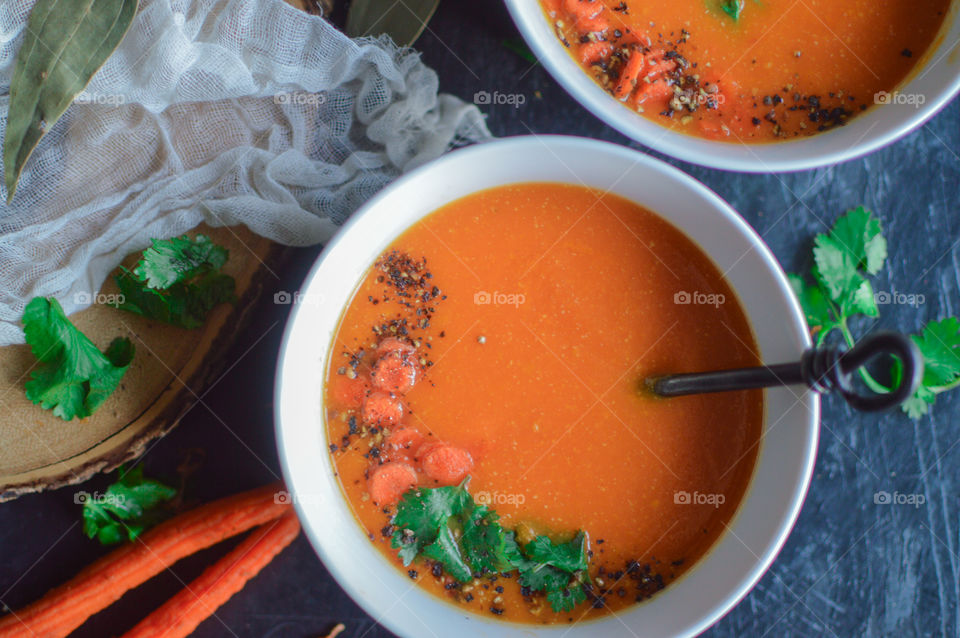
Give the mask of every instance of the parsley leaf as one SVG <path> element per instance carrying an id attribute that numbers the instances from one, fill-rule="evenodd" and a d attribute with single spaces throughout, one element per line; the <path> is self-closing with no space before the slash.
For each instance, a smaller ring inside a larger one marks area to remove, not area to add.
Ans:
<path id="1" fill-rule="evenodd" d="M 137 277 L 151 288 L 166 289 L 177 283 L 194 278 L 209 269 L 220 269 L 228 260 L 228 250 L 214 243 L 205 235 L 198 235 L 192 240 L 186 236 L 161 240 L 153 239 L 151 248 L 145 249 L 141 260 L 134 271 Z"/>
<path id="2" fill-rule="evenodd" d="M 738 21 L 741 14 L 744 8 L 744 0 L 722 0 L 720 7 L 722 11 L 731 17 L 735 22 Z"/>
<path id="3" fill-rule="evenodd" d="M 441 528 L 436 540 L 424 549 L 423 556 L 439 561 L 450 574 L 460 582 L 469 582 L 474 577 L 470 566 L 466 563 L 461 552 L 461 548 L 450 527 L 444 524 Z"/>
<path id="4" fill-rule="evenodd" d="M 548 536 L 538 536 L 521 550 L 512 533 L 507 540 L 509 545 L 508 554 L 511 561 L 518 570 L 521 584 L 535 591 L 544 591 L 554 611 L 569 611 L 587 599 L 584 584 L 589 582 L 586 533 L 580 531 L 570 542 L 554 544 Z"/>
<path id="5" fill-rule="evenodd" d="M 413 489 L 408 491 L 398 505 L 392 523 L 396 529 L 391 540 L 392 547 L 398 549 L 405 566 L 410 564 L 421 552 L 425 546 L 433 544 L 439 536 L 442 527 L 447 525 L 450 518 L 460 514 L 473 501 L 465 487 L 469 477 L 461 485 L 436 488 Z"/>
<path id="6" fill-rule="evenodd" d="M 218 304 L 235 301 L 235 282 L 233 278 L 220 272 L 228 257 L 228 251 L 202 234 L 191 239 L 186 236 L 163 240 L 153 239 L 151 248 L 144 251 L 141 259 L 132 271 L 122 267 L 115 279 L 123 298 L 118 308 L 188 329 L 199 327 L 204 323 L 209 312 Z"/>
<path id="7" fill-rule="evenodd" d="M 879 313 L 872 286 L 865 275 L 878 273 L 887 256 L 887 246 L 880 223 L 871 212 L 861 206 L 849 211 L 838 219 L 828 234 L 817 234 L 813 250 L 815 267 L 811 270 L 813 283 L 798 275 L 790 275 L 790 283 L 798 297 L 812 331 L 818 333 L 818 344 L 823 342 L 832 330 L 839 329 L 849 337 L 848 320 L 857 313 L 875 318 Z"/>
<path id="8" fill-rule="evenodd" d="M 915 395 L 901 406 L 910 417 L 916 419 L 927 413 L 930 407 L 935 401 L 936 395 L 960 385 L 960 320 L 952 316 L 941 321 L 932 321 L 925 326 L 919 335 L 912 335 L 911 338 L 920 350 L 924 359 L 924 373 L 922 383 Z"/>
<path id="9" fill-rule="evenodd" d="M 463 523 L 463 534 L 462 538 L 467 560 L 474 573 L 478 574 L 499 572 L 510 568 L 510 563 L 506 555 L 506 544 L 505 531 L 499 523 L 499 516 L 485 505 L 474 505 Z"/>
<path id="10" fill-rule="evenodd" d="M 850 318 L 859 314 L 874 317 L 879 315 L 873 288 L 865 276 L 877 274 L 882 268 L 888 253 L 887 241 L 883 236 L 881 222 L 862 206 L 849 211 L 838 219 L 828 234 L 817 234 L 813 251 L 815 264 L 811 271 L 812 282 L 799 275 L 789 274 L 790 284 L 799 301 L 811 330 L 817 337 L 817 345 L 822 344 L 830 333 L 837 328 L 849 348 L 855 341 L 848 323 Z M 901 409 L 915 420 L 928 412 L 938 394 L 960 386 L 960 320 L 951 317 L 928 323 L 919 335 L 911 336 L 924 358 L 924 374 L 922 382 L 915 394 L 901 405 Z M 877 393 L 888 392 L 889 388 L 875 380 L 867 371 L 861 368 L 859 373 L 865 384 Z M 901 382 L 902 369 L 899 361 L 895 361 L 891 375 L 894 388 Z"/>
<path id="11" fill-rule="evenodd" d="M 22 320 L 26 340 L 38 362 L 25 386 L 27 398 L 45 409 L 53 409 L 53 414 L 66 421 L 90 416 L 116 388 L 127 370 L 133 357 L 134 347 L 128 338 L 116 338 L 103 353 L 81 332 L 70 321 L 56 299 L 36 297 L 27 304 Z"/>
<path id="12" fill-rule="evenodd" d="M 156 480 L 144 478 L 142 467 L 138 466 L 128 472 L 120 467 L 118 480 L 109 486 L 103 494 L 91 495 L 82 491 L 77 498 L 83 502 L 84 533 L 91 539 L 95 538 L 103 545 L 115 544 L 126 540 L 133 541 L 153 522 L 156 512 L 151 511 L 164 501 L 168 501 L 176 495 L 176 490 Z"/>
<path id="13" fill-rule="evenodd" d="M 586 533 L 580 531 L 568 543 L 554 543 L 548 536 L 538 536 L 523 549 L 517 542 L 515 532 L 505 530 L 499 522 L 499 516 L 487 506 L 476 504 L 466 489 L 468 479 L 458 486 L 409 490 L 398 505 L 392 521 L 395 530 L 391 541 L 406 566 L 420 556 L 440 563 L 451 576 L 464 583 L 488 573 L 519 572 L 519 582 L 532 590 L 543 592 L 555 611 L 569 611 L 586 599 L 585 584 L 589 583 Z"/>

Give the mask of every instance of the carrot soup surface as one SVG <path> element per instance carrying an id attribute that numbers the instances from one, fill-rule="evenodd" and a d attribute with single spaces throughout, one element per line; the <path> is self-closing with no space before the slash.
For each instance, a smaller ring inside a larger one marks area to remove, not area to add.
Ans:
<path id="1" fill-rule="evenodd" d="M 697 562 L 722 533 L 744 494 L 755 464 L 763 420 L 763 393 L 752 391 L 661 399 L 644 390 L 643 379 L 665 373 L 758 365 L 757 346 L 742 308 L 718 269 L 694 243 L 664 219 L 624 199 L 584 187 L 547 183 L 525 183 L 481 191 L 444 206 L 404 232 L 369 270 L 344 313 L 334 340 L 324 393 L 328 442 L 343 492 L 365 532 L 386 557 L 431 592 L 475 612 L 518 622 L 553 623 L 597 616 L 649 598 Z M 565 543 L 581 530 L 589 560 L 587 598 L 573 609 L 556 613 L 542 594 L 522 586 L 516 573 L 491 573 L 460 583 L 440 562 L 420 557 L 405 567 L 391 543 L 398 498 L 424 493 L 425 488 L 455 485 L 467 477 L 469 494 L 501 516 L 499 523 L 523 544 L 540 535 Z"/>
<path id="2" fill-rule="evenodd" d="M 668 128 L 701 137 L 748 143 L 776 141 L 811 135 L 842 124 L 873 105 L 908 99 L 915 103 L 924 96 L 895 94 L 899 85 L 931 47 L 950 8 L 950 0 L 802 0 L 674 0 L 670 2 L 645 2 L 638 0 L 541 0 L 542 7 L 560 39 L 584 70 L 625 106 Z"/>

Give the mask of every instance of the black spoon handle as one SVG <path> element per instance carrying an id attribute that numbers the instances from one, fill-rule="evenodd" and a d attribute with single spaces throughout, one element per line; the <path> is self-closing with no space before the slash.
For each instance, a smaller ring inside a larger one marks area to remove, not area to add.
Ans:
<path id="1" fill-rule="evenodd" d="M 832 346 L 807 349 L 799 362 L 728 370 L 670 375 L 650 380 L 654 393 L 666 397 L 790 385 L 805 385 L 820 393 L 838 391 L 853 408 L 863 411 L 879 411 L 897 406 L 915 393 L 923 377 L 923 358 L 915 344 L 906 336 L 893 332 L 878 332 L 864 338 L 848 350 Z M 873 359 L 881 356 L 895 357 L 902 364 L 897 386 L 889 392 L 861 394 L 854 390 L 854 376 L 857 370 Z"/>

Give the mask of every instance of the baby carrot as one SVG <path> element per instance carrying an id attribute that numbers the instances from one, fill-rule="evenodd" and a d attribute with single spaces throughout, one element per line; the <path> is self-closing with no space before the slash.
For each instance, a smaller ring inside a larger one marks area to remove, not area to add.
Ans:
<path id="1" fill-rule="evenodd" d="M 118 549 L 88 566 L 66 583 L 48 592 L 44 597 L 22 609 L 0 618 L 0 638 L 55 638 L 67 636 L 88 618 L 116 601 L 127 591 L 139 585 L 183 558 L 220 541 L 277 518 L 291 509 L 275 497 L 283 486 L 274 484 L 219 500 L 196 508 L 158 525 L 140 536 L 137 540 Z"/>
<path id="2" fill-rule="evenodd" d="M 289 511 L 277 520 L 261 525 L 222 559 L 207 569 L 195 580 L 126 633 L 123 638 L 184 638 L 190 635 L 199 624 L 211 615 L 237 592 L 279 553 L 296 538 L 300 530 L 300 525 L 294 512 Z"/>

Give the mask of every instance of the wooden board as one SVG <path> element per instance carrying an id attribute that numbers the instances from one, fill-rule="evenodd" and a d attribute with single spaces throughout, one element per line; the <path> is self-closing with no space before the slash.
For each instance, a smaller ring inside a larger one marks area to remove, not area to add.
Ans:
<path id="1" fill-rule="evenodd" d="M 27 346 L 0 347 L 0 407 L 4 417 L 0 422 L 0 503 L 22 494 L 84 481 L 98 471 L 108 471 L 142 453 L 153 440 L 170 430 L 225 367 L 222 355 L 240 331 L 265 285 L 276 286 L 271 267 L 277 265 L 285 249 L 239 226 L 230 228 L 197 228 L 231 251 L 224 271 L 236 278 L 238 303 L 217 307 L 202 328 L 187 330 L 154 321 L 104 305 L 95 305 L 71 316 L 71 320 L 103 350 L 115 336 L 128 336 L 136 348 L 135 357 L 121 384 L 95 414 L 87 419 L 65 422 L 27 400 L 23 387 L 35 360 Z M 101 292 L 107 295 L 116 291 L 111 277 Z M 135 255 L 127 260 L 128 267 L 137 260 Z"/>

